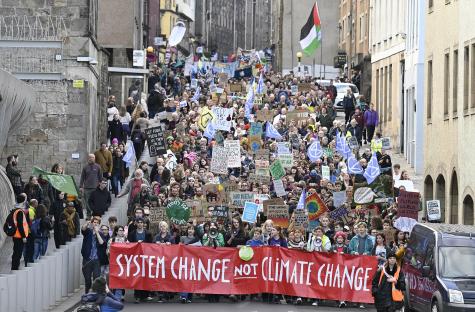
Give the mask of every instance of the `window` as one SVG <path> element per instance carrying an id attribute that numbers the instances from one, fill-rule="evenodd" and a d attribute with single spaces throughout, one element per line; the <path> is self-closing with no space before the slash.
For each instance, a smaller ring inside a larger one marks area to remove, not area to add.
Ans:
<path id="1" fill-rule="evenodd" d="M 453 61 L 453 81 L 452 85 L 453 107 L 453 117 L 457 116 L 458 96 L 458 50 L 454 50 Z"/>
<path id="2" fill-rule="evenodd" d="M 391 121 L 392 107 L 392 65 L 389 65 L 388 80 L 388 121 Z"/>
<path id="3" fill-rule="evenodd" d="M 427 119 L 429 120 L 431 119 L 432 111 L 432 104 L 433 84 L 433 69 L 432 60 L 429 60 L 427 66 L 428 70 L 427 75 L 427 102 Z"/>
<path id="4" fill-rule="evenodd" d="M 388 68 L 387 65 L 384 69 L 384 100 L 383 98 L 384 104 L 384 121 L 387 121 L 388 119 Z"/>
<path id="5" fill-rule="evenodd" d="M 463 85 L 463 108 L 465 113 L 468 109 L 469 105 L 469 46 L 465 46 L 467 47 L 464 47 L 464 64 L 463 68 L 464 72 Z"/>
<path id="6" fill-rule="evenodd" d="M 376 71 L 376 93 L 375 91 L 376 99 L 375 98 L 376 102 L 377 111 L 380 112 L 380 105 L 379 107 L 380 99 L 379 93 L 380 87 L 379 78 L 380 74 L 380 70 L 378 68 Z"/>
<path id="7" fill-rule="evenodd" d="M 428 5 L 429 11 L 433 9 L 433 4 L 434 0 L 428 0 Z"/>
<path id="8" fill-rule="evenodd" d="M 448 115 L 449 107 L 448 103 L 449 101 L 449 63 L 450 59 L 449 57 L 449 53 L 446 53 L 444 57 L 444 116 Z"/>

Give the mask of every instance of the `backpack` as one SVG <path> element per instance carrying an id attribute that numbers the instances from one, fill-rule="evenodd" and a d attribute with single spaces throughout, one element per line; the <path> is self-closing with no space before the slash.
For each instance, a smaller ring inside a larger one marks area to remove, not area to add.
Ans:
<path id="1" fill-rule="evenodd" d="M 3 231 L 4 231 L 6 235 L 11 237 L 14 236 L 17 230 L 17 227 L 14 221 L 14 218 L 16 218 L 17 212 L 20 210 L 18 209 L 14 209 L 12 210 L 11 210 L 7 217 L 3 226 Z"/>
<path id="2" fill-rule="evenodd" d="M 41 230 L 41 219 L 39 218 L 37 218 L 33 220 L 31 226 L 31 232 L 35 238 L 42 238 L 43 236 L 43 234 Z"/>
<path id="3" fill-rule="evenodd" d="M 82 302 L 77 309 L 76 312 L 100 312 L 100 306 L 94 302 Z"/>

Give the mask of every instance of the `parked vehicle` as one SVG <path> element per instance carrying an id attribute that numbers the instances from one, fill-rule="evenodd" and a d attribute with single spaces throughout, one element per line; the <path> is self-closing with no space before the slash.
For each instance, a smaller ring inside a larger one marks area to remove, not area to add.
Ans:
<path id="1" fill-rule="evenodd" d="M 403 268 L 406 280 L 406 286 L 405 299 L 406 311 L 412 309 L 418 311 L 445 312 L 468 311 L 475 311 L 475 226 L 428 223 L 414 225 L 407 246 Z"/>
<path id="2" fill-rule="evenodd" d="M 344 97 L 347 93 L 347 89 L 350 87 L 356 99 L 357 98 L 359 97 L 359 91 L 357 87 L 353 84 L 349 83 L 334 83 L 335 88 L 336 86 L 337 91 L 337 95 L 335 101 L 335 105 L 337 109 L 343 109 L 343 104 L 342 102 Z"/>

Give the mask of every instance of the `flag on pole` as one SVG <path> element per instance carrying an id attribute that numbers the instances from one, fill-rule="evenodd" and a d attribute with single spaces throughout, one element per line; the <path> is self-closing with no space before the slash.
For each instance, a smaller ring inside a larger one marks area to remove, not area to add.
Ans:
<path id="1" fill-rule="evenodd" d="M 130 144 L 125 155 L 124 156 L 122 160 L 126 163 L 126 168 L 129 168 L 132 162 L 135 157 L 135 152 L 133 144 Z"/>
<path id="2" fill-rule="evenodd" d="M 361 165 L 357 159 L 352 155 L 350 155 L 350 156 L 348 159 L 348 173 L 351 174 L 363 174 L 364 171 Z"/>
<path id="3" fill-rule="evenodd" d="M 370 184 L 381 174 L 380 170 L 376 155 L 376 153 L 373 153 L 371 158 L 365 171 L 363 175 L 366 179 L 367 183 Z"/>
<path id="4" fill-rule="evenodd" d="M 37 176 L 41 176 L 44 180 L 46 180 L 57 190 L 71 195 L 78 196 L 77 188 L 74 180 L 72 176 L 63 174 L 59 174 L 45 171 L 39 168 L 34 166 L 32 170 L 32 174 Z"/>
<path id="5" fill-rule="evenodd" d="M 320 145 L 320 143 L 318 139 L 316 139 L 310 146 L 308 149 L 307 154 L 308 157 L 311 162 L 315 162 L 320 158 L 323 156 L 323 150 Z"/>
<path id="6" fill-rule="evenodd" d="M 305 207 L 306 195 L 306 191 L 304 188 L 302 192 L 298 203 L 296 209 L 304 209 Z"/>
<path id="7" fill-rule="evenodd" d="M 262 72 L 261 72 L 257 87 L 256 93 L 259 94 L 263 94 L 264 92 L 264 81 Z"/>
<path id="8" fill-rule="evenodd" d="M 213 125 L 213 122 L 209 122 L 203 134 L 206 137 L 210 140 L 212 140 L 214 138 L 216 131 L 216 130 Z"/>
<path id="9" fill-rule="evenodd" d="M 198 86 L 195 92 L 193 97 L 192 97 L 191 101 L 194 102 L 198 101 L 198 100 L 200 96 L 200 94 L 201 88 Z"/>
<path id="10" fill-rule="evenodd" d="M 316 1 L 313 7 L 309 17 L 307 21 L 301 30 L 300 39 L 300 44 L 302 49 L 307 56 L 312 55 L 315 51 L 321 44 L 321 24 L 320 20 L 318 6 Z"/>
<path id="11" fill-rule="evenodd" d="M 251 111 L 253 106 L 254 98 L 254 78 L 252 82 L 250 85 L 246 100 L 245 107 L 245 117 L 250 118 L 251 116 Z"/>
<path id="12" fill-rule="evenodd" d="M 283 139 L 283 138 L 276 128 L 269 122 L 267 122 L 266 131 L 265 136 L 268 138 L 279 140 Z"/>

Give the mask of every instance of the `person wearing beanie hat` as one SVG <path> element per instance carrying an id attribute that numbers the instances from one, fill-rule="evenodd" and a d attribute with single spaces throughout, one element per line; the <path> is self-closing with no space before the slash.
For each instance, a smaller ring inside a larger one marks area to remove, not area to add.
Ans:
<path id="1" fill-rule="evenodd" d="M 100 276 L 93 281 L 92 286 L 92 291 L 82 296 L 81 301 L 81 305 L 87 306 L 93 303 L 100 307 L 100 311 L 105 312 L 110 312 L 121 311 L 124 306 L 121 300 L 121 296 L 118 291 L 115 295 L 109 290 L 105 277 Z M 77 309 L 80 310 L 81 306 Z"/>
<path id="2" fill-rule="evenodd" d="M 404 296 L 402 292 L 406 289 L 405 278 L 403 273 L 400 267 L 397 263 L 396 254 L 392 251 L 388 253 L 386 263 L 381 267 L 377 271 L 374 275 L 372 282 L 372 293 L 374 300 L 375 307 L 378 312 L 383 311 L 395 311 L 402 308 L 404 304 Z"/>

